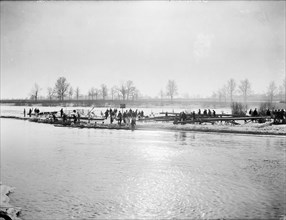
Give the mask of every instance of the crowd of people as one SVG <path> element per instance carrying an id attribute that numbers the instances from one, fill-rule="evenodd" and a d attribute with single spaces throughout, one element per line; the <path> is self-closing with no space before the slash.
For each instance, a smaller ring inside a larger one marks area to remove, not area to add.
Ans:
<path id="1" fill-rule="evenodd" d="M 276 110 L 272 111 L 272 115 L 274 116 L 274 123 L 286 123 L 286 111 L 283 109 L 274 109 Z"/>
<path id="2" fill-rule="evenodd" d="M 263 116 L 268 116 L 274 120 L 274 123 L 286 123 L 286 111 L 283 109 L 275 109 L 271 110 L 269 109 L 260 111 L 260 112 L 255 108 L 254 110 L 250 109 L 248 113 L 250 117 L 251 115 L 252 117 Z"/>
<path id="3" fill-rule="evenodd" d="M 136 119 L 145 117 L 144 111 L 138 111 L 138 109 L 134 110 L 131 109 L 127 110 L 119 110 L 115 108 L 114 109 L 110 108 L 105 111 L 106 112 L 101 112 L 101 117 L 106 120 L 104 121 L 111 124 L 116 123 L 120 125 L 125 124 L 134 126 L 136 123 Z M 259 112 L 256 107 L 254 110 L 251 109 L 247 112 L 249 116 L 253 117 L 262 116 L 268 116 L 275 121 L 273 123 L 286 123 L 286 111 L 283 109 L 274 109 L 272 110 L 268 109 Z M 216 111 L 209 109 L 203 109 L 205 110 L 198 109 L 198 112 L 193 111 L 189 113 L 183 111 L 176 115 L 176 120 L 179 121 L 193 120 L 204 117 L 217 117 Z M 74 123 L 79 123 L 81 118 L 80 111 L 74 110 L 68 114 L 64 112 L 62 107 L 60 110 L 60 117 L 64 123 L 69 121 L 69 123 L 71 118 Z M 45 113 L 36 108 L 34 109 L 30 108 L 27 114 L 24 108 L 24 117 L 26 117 L 26 114 L 30 117 L 33 115 L 38 116 Z M 54 122 L 59 120 L 56 116 L 58 112 L 50 112 L 49 116 Z M 91 119 L 93 112 L 89 110 L 88 115 L 88 119 Z M 168 116 L 168 113 L 166 111 L 165 116 Z"/>
<path id="4" fill-rule="evenodd" d="M 178 116 L 179 119 L 177 120 L 182 121 L 186 121 L 187 119 L 194 120 L 197 118 L 204 117 L 216 117 L 217 115 L 216 116 L 216 112 L 215 110 L 205 109 L 204 109 L 203 113 L 201 109 L 199 109 L 197 113 L 194 111 L 190 113 L 186 114 L 185 112 L 180 112 Z M 167 114 L 166 115 L 167 117 Z"/>
<path id="5" fill-rule="evenodd" d="M 115 108 L 114 109 L 110 108 L 111 109 L 106 109 L 105 113 L 101 112 L 101 116 L 103 120 L 104 119 L 103 123 L 111 123 L 109 124 L 117 123 L 120 125 L 125 124 L 135 126 L 136 122 L 136 118 L 139 118 L 144 117 L 144 111 L 138 111 L 138 109 L 134 110 L 131 109 L 127 110 L 121 112 L 121 111 Z M 63 109 L 61 109 L 60 112 L 60 116 L 62 119 L 64 123 L 72 119 L 74 123 L 78 123 L 80 122 L 81 116 L 80 111 L 74 110 L 68 115 L 65 113 Z M 93 112 L 89 111 L 87 114 L 87 118 L 89 121 L 91 120 L 93 115 L 95 116 Z M 54 121 L 58 120 L 57 119 L 53 113 L 53 115 Z"/>
<path id="6" fill-rule="evenodd" d="M 30 108 L 27 114 L 30 118 L 33 114 L 36 116 L 38 116 L 40 114 L 40 110 L 38 108 L 32 109 L 34 108 Z M 25 118 L 26 116 L 26 109 L 24 109 L 24 114 L 23 112 Z"/>
<path id="7" fill-rule="evenodd" d="M 136 123 L 136 118 L 139 118 L 144 117 L 144 111 L 138 111 L 138 109 L 135 110 L 135 111 L 131 109 L 123 111 L 123 109 L 122 108 L 122 112 L 119 110 L 115 108 L 116 109 L 113 109 L 109 108 L 111 109 L 106 109 L 105 113 L 101 112 L 102 117 L 104 117 L 107 121 L 108 117 L 111 125 L 115 120 L 120 126 L 122 123 L 127 125 L 131 124 L 133 127 Z"/>

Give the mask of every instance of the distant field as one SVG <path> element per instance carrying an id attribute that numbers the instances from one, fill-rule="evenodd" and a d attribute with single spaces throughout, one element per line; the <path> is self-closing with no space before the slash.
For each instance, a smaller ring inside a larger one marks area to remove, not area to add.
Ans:
<path id="1" fill-rule="evenodd" d="M 168 107 L 187 108 L 197 106 L 203 108 L 221 108 L 230 106 L 230 102 L 220 102 L 212 100 L 206 99 L 176 99 L 172 101 L 170 100 L 151 99 L 131 100 L 62 100 L 64 101 L 56 100 L 37 100 L 39 101 L 31 100 L 21 100 L 12 99 L 8 100 L 0 100 L 1 105 L 27 106 L 72 106 L 70 107 L 77 106 L 82 106 L 111 107 L 115 107 L 119 108 L 120 104 L 126 104 L 126 107 Z M 258 107 L 262 101 L 252 101 L 247 103 L 247 106 L 252 108 L 254 107 Z M 286 108 L 286 104 L 284 103 L 275 102 L 275 106 L 278 108 Z"/>

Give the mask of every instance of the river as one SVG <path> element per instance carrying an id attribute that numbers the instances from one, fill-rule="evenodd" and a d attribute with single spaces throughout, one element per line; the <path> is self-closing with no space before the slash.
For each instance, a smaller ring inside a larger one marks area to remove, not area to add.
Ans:
<path id="1" fill-rule="evenodd" d="M 85 218 L 96 219 L 118 219 L 191 218 L 237 218 L 277 218 L 285 213 L 284 207 L 286 206 L 285 195 L 285 154 L 286 142 L 285 137 L 191 132 L 134 130 L 136 131 L 83 129 L 55 127 L 51 125 L 11 119 L 1 119 L 1 179 L 2 183 L 16 188 L 15 193 L 11 194 L 11 204 L 22 207 L 21 219 L 80 219 Z"/>

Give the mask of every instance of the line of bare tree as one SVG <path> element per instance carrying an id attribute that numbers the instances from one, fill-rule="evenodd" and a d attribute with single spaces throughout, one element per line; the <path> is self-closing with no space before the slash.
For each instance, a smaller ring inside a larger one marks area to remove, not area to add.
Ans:
<path id="1" fill-rule="evenodd" d="M 108 97 L 112 100 L 137 100 L 142 96 L 139 91 L 131 80 L 126 81 L 121 83 L 117 86 L 113 86 L 109 89 L 105 84 L 101 84 L 100 88 L 93 87 L 89 89 L 87 94 L 81 94 L 79 87 L 73 88 L 70 84 L 65 77 L 59 77 L 56 81 L 54 87 L 47 87 L 47 98 L 50 100 L 54 99 L 63 100 L 66 98 L 79 100 L 83 97 L 87 98 L 91 100 L 96 100 L 100 99 L 104 100 Z M 221 102 L 233 102 L 235 98 L 239 98 L 243 100 L 244 103 L 247 103 L 248 99 L 255 92 L 252 90 L 252 86 L 248 79 L 241 80 L 238 84 L 232 77 L 219 89 L 212 94 L 212 98 L 217 99 Z M 274 81 L 270 82 L 266 91 L 265 92 L 265 96 L 269 102 L 273 102 L 274 98 L 283 100 L 284 93 L 286 97 L 286 90 L 285 79 L 280 86 L 277 86 Z M 177 84 L 175 80 L 168 80 L 165 91 L 161 88 L 159 95 L 162 100 L 165 96 L 169 97 L 172 102 L 174 98 L 178 93 L 178 88 Z M 31 99 L 38 101 L 40 91 L 42 90 L 39 85 L 35 83 L 31 91 Z"/>
<path id="2" fill-rule="evenodd" d="M 229 101 L 232 102 L 234 101 L 234 96 L 241 96 L 243 100 L 244 103 L 246 103 L 248 99 L 254 92 L 252 89 L 252 86 L 248 79 L 241 80 L 238 85 L 236 82 L 233 78 L 231 78 L 222 87 L 212 94 L 212 98 L 217 98 L 220 102 L 224 101 L 225 102 Z M 279 87 L 278 87 L 274 81 L 270 82 L 265 93 L 267 100 L 271 103 L 273 102 L 275 97 L 280 98 L 278 99 L 283 100 L 284 92 L 286 97 L 286 90 L 285 79 Z"/>
<path id="3" fill-rule="evenodd" d="M 105 84 L 101 84 L 100 88 L 93 87 L 89 89 L 88 94 L 81 94 L 78 86 L 75 90 L 70 84 L 65 77 L 59 77 L 55 83 L 54 87 L 47 87 L 47 98 L 50 100 L 54 99 L 63 100 L 66 98 L 79 100 L 82 97 L 87 97 L 88 99 L 95 100 L 100 99 L 105 100 L 110 93 L 110 97 L 113 101 L 114 99 L 131 100 L 137 100 L 140 95 L 139 91 L 131 80 L 125 82 L 121 82 L 119 86 L 114 86 L 109 90 Z M 32 89 L 30 98 L 37 101 L 39 96 L 39 93 L 41 89 L 39 85 L 35 83 Z"/>
<path id="4" fill-rule="evenodd" d="M 136 87 L 133 82 L 134 81 L 129 80 L 125 82 L 123 82 L 118 86 L 114 86 L 109 89 L 107 87 L 105 84 L 101 84 L 100 88 L 98 88 L 92 87 L 88 92 L 88 98 L 92 100 L 102 99 L 104 100 L 110 95 L 111 100 L 117 99 L 128 100 L 137 100 L 140 94 L 139 90 Z"/>

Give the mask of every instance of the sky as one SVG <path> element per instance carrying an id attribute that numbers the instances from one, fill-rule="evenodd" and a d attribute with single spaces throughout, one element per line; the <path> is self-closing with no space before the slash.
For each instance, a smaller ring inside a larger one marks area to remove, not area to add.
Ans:
<path id="1" fill-rule="evenodd" d="M 178 96 L 182 96 L 187 94 L 191 97 L 199 95 L 203 97 L 208 96 L 219 89 L 231 78 L 235 79 L 238 85 L 242 79 L 249 79 L 253 90 L 257 93 L 265 92 L 270 82 L 274 81 L 279 86 L 285 78 L 285 1 L 128 1 L 1 1 L 1 99 L 12 98 L 27 98 L 36 82 L 41 88 L 40 95 L 47 96 L 47 87 L 54 87 L 56 80 L 63 75 L 74 88 L 79 87 L 82 94 L 86 94 L 91 87 L 99 88 L 101 84 L 106 84 L 109 88 L 131 79 L 143 95 L 158 96 L 161 90 L 165 91 L 168 80 L 175 80 L 178 87 Z"/>

